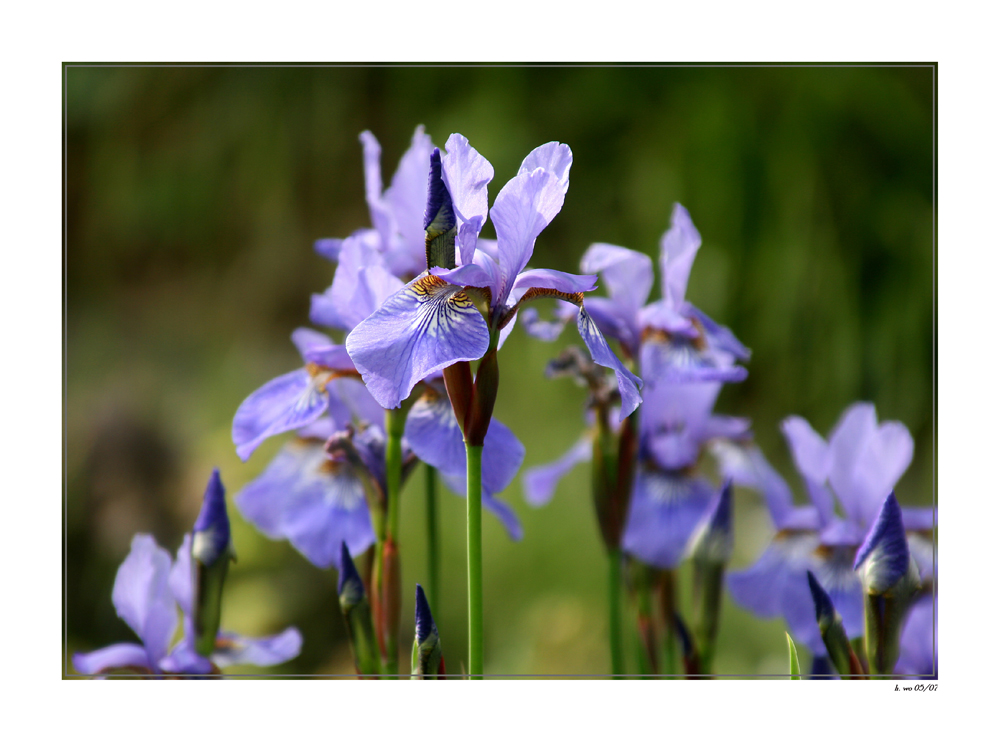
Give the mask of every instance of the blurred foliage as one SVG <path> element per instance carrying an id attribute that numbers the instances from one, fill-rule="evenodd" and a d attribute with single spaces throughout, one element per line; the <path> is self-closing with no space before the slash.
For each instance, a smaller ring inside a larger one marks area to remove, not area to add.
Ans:
<path id="1" fill-rule="evenodd" d="M 334 268 L 312 251 L 313 240 L 368 226 L 358 134 L 368 128 L 380 139 L 385 182 L 421 122 L 439 146 L 459 131 L 495 166 L 494 195 L 532 148 L 551 139 L 569 143 L 575 158 L 565 207 L 537 243 L 534 265 L 577 272 L 579 257 L 592 241 L 620 244 L 655 256 L 674 201 L 685 204 L 704 238 L 686 296 L 753 349 L 748 381 L 724 389 L 717 410 L 752 418 L 757 440 L 773 464 L 803 497 L 777 424 L 789 414 L 801 414 L 824 436 L 853 400 L 873 400 L 880 418 L 902 420 L 915 437 L 915 460 L 897 487 L 902 504 L 929 504 L 933 497 L 934 319 L 934 96 L 930 67 L 477 67 L 68 67 L 66 71 L 66 226 L 67 649 L 87 650 L 132 637 L 110 602 L 114 574 L 135 532 L 153 532 L 162 546 L 174 551 L 194 519 L 212 466 L 219 466 L 231 497 L 263 468 L 282 442 L 271 439 L 245 465 L 236 458 L 229 435 L 232 413 L 251 390 L 300 364 L 288 334 L 308 321 L 309 295 L 328 286 Z M 581 467 L 564 481 L 551 505 L 537 511 L 523 504 L 518 481 L 505 495 L 524 520 L 525 540 L 512 544 L 492 518 L 485 522 L 486 671 L 508 673 L 599 673 L 606 670 L 604 567 L 584 471 Z M 316 570 L 286 543 L 267 541 L 230 507 L 239 562 L 231 569 L 222 622 L 255 636 L 296 624 L 305 636 L 304 654 L 281 672 L 350 672 L 351 662 L 335 600 L 335 573 Z M 516 331 L 501 355 L 503 380 L 496 412 L 528 447 L 525 467 L 552 460 L 581 432 L 583 391 L 542 377 L 545 362 L 574 337 L 545 346 Z M 464 501 L 442 492 L 444 594 L 435 609 L 449 670 L 458 670 L 465 654 Z M 786 646 L 780 621 L 761 621 L 725 603 L 715 669 L 724 673 L 786 673 Z M 409 482 L 403 507 L 404 630 L 411 630 L 412 585 L 424 575 L 422 475 Z M 736 567 L 755 561 L 772 531 L 756 494 L 741 490 L 736 496 Z"/>

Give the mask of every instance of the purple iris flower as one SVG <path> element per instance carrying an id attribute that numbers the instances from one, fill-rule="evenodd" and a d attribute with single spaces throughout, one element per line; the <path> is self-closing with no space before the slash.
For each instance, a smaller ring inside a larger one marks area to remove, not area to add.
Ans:
<path id="1" fill-rule="evenodd" d="M 599 273 L 608 292 L 608 297 L 587 297 L 583 304 L 604 336 L 618 340 L 626 355 L 641 361 L 640 370 L 643 379 L 656 378 L 663 381 L 743 381 L 747 370 L 734 364 L 736 360 L 748 360 L 750 353 L 726 327 L 719 325 L 685 299 L 686 288 L 693 261 L 701 244 L 701 238 L 685 208 L 677 202 L 673 209 L 670 226 L 660 241 L 660 268 L 663 286 L 661 299 L 646 305 L 654 279 L 651 259 L 645 254 L 611 244 L 597 243 L 590 246 L 580 262 L 584 273 Z M 525 317 L 525 330 L 540 339 L 553 340 L 571 315 L 572 309 L 560 311 L 557 322 L 542 322 L 532 309 Z"/>
<path id="2" fill-rule="evenodd" d="M 440 234 L 454 238 L 454 254 L 428 265 L 426 271 L 388 299 L 379 310 L 359 324 L 346 339 L 348 351 L 373 396 L 386 408 L 397 408 L 420 380 L 455 363 L 480 359 L 492 347 L 498 347 L 509 330 L 522 302 L 550 295 L 581 307 L 576 325 L 596 363 L 616 371 L 625 416 L 639 405 L 641 381 L 613 354 L 597 327 L 582 306 L 582 292 L 594 289 L 596 277 L 574 275 L 552 270 L 524 270 L 533 253 L 535 239 L 561 209 L 567 189 L 572 156 L 568 146 L 552 141 L 532 151 L 522 164 L 519 173 L 498 193 L 491 211 L 487 210 L 487 186 L 493 175 L 493 167 L 460 134 L 452 134 L 447 143 L 447 154 L 441 157 L 435 149 L 431 162 L 430 194 L 423 227 L 440 228 Z M 495 246 L 477 238 L 489 214 L 498 237 Z"/>
<path id="3" fill-rule="evenodd" d="M 743 439 L 749 436 L 749 420 L 712 414 L 714 404 L 721 387 L 721 382 L 681 383 L 659 381 L 646 375 L 647 386 L 640 424 L 639 451 L 628 516 L 622 540 L 622 549 L 646 563 L 667 569 L 676 567 L 684 555 L 691 536 L 708 511 L 716 494 L 716 488 L 706 479 L 692 473 L 706 443 L 716 439 Z"/>
<path id="4" fill-rule="evenodd" d="M 166 550 L 158 546 L 150 534 L 136 534 L 133 539 L 130 552 L 118 570 L 111 598 L 120 617 L 135 631 L 142 644 L 118 643 L 92 652 L 74 654 L 73 661 L 75 669 L 82 674 L 95 675 L 114 669 L 124 669 L 156 675 L 171 674 L 216 674 L 216 669 L 235 664 L 275 665 L 290 660 L 300 653 L 302 638 L 297 629 L 289 628 L 277 635 L 259 639 L 247 638 L 220 630 L 210 659 L 198 655 L 194 648 L 194 634 L 192 621 L 191 536 L 186 534 L 175 563 Z M 181 641 L 171 648 L 178 621 L 177 604 L 182 610 L 184 632 Z"/>
<path id="5" fill-rule="evenodd" d="M 286 539 L 313 564 L 320 568 L 339 567 L 340 543 L 345 542 L 352 556 L 358 556 L 375 542 L 364 479 L 373 475 L 367 468 L 347 461 L 335 461 L 325 452 L 325 441 L 333 433 L 332 424 L 326 424 L 326 429 L 312 428 L 316 436 L 300 437 L 287 443 L 259 477 L 244 487 L 234 500 L 243 516 L 271 539 Z M 381 428 L 371 425 L 353 439 L 353 444 L 376 459 L 380 456 L 384 470 L 385 435 Z"/>
<path id="6" fill-rule="evenodd" d="M 815 619 L 806 573 L 811 570 L 843 619 L 844 628 L 851 639 L 863 635 L 864 627 L 861 581 L 853 569 L 854 559 L 884 500 L 912 460 L 913 440 L 903 423 L 891 421 L 878 424 L 873 404 L 857 402 L 845 411 L 826 442 L 803 418 L 791 416 L 781 426 L 811 503 L 796 507 L 790 488 L 757 449 L 722 444 L 715 447 L 724 472 L 737 482 L 761 490 L 778 534 L 754 566 L 728 575 L 728 586 L 737 603 L 763 618 L 784 617 L 796 641 L 803 643 L 815 654 L 824 655 L 825 649 Z M 902 518 L 910 539 L 933 527 L 933 509 L 901 508 Z M 919 552 L 913 551 L 921 567 Z M 842 515 L 835 510 L 838 502 Z"/>

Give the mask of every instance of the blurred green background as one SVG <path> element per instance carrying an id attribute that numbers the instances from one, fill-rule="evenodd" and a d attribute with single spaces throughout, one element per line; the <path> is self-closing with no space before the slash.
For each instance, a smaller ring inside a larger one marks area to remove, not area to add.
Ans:
<path id="1" fill-rule="evenodd" d="M 881 420 L 901 420 L 915 438 L 915 457 L 896 489 L 902 504 L 930 504 L 933 493 L 934 254 L 933 249 L 933 70 L 929 67 L 70 67 L 66 71 L 66 614 L 68 653 L 135 639 L 110 603 L 114 576 L 135 532 L 150 532 L 172 552 L 194 521 L 211 468 L 218 466 L 231 497 L 264 468 L 284 439 L 270 439 L 244 464 L 236 457 L 229 433 L 238 403 L 264 382 L 301 364 L 288 335 L 308 322 L 309 295 L 329 286 L 334 267 L 312 251 L 313 240 L 368 226 L 358 133 L 369 128 L 381 142 L 383 179 L 388 182 L 418 123 L 442 146 L 451 132 L 461 132 L 494 166 L 493 197 L 533 147 L 554 139 L 570 144 L 575 157 L 565 207 L 538 240 L 532 266 L 577 272 L 580 257 L 591 242 L 610 242 L 657 255 L 673 202 L 684 203 L 704 238 L 686 296 L 753 349 L 748 381 L 723 389 L 716 411 L 750 417 L 760 446 L 803 501 L 803 490 L 777 426 L 786 415 L 801 414 L 824 436 L 853 400 L 873 400 Z M 519 478 L 503 496 L 521 515 L 526 538 L 513 544 L 489 514 L 484 525 L 487 673 L 601 673 L 609 668 L 604 600 L 605 568 L 583 466 L 564 480 L 550 506 L 534 510 L 523 502 Z M 229 571 L 223 626 L 255 636 L 297 625 L 306 639 L 301 657 L 270 672 L 349 673 L 353 669 L 335 596 L 336 572 L 316 569 L 285 542 L 269 542 L 230 507 L 239 562 Z M 502 380 L 496 413 L 528 447 L 524 468 L 554 459 L 578 439 L 584 392 L 567 381 L 545 381 L 542 369 L 561 347 L 580 341 L 571 330 L 552 346 L 515 331 L 501 354 Z M 450 671 L 466 658 L 464 500 L 441 492 L 444 593 L 434 609 Z M 726 600 L 715 670 L 734 674 L 787 672 L 783 622 L 758 620 Z M 425 578 L 423 477 L 418 470 L 405 489 L 403 508 L 404 653 L 412 626 L 413 584 Z M 755 493 L 737 492 L 735 568 L 754 562 L 773 532 Z"/>

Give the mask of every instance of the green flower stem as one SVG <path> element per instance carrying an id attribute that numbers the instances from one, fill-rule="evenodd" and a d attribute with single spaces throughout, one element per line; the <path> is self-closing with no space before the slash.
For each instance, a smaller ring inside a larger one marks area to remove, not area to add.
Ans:
<path id="1" fill-rule="evenodd" d="M 695 627 L 695 643 L 699 653 L 701 669 L 704 674 L 711 674 L 715 645 L 718 629 L 722 595 L 724 566 L 720 564 L 699 562 L 695 561 L 694 593 Z"/>
<path id="2" fill-rule="evenodd" d="M 661 572 L 659 585 L 660 591 L 660 597 L 664 626 L 664 637 L 665 659 L 664 674 L 674 677 L 678 674 L 677 635 L 674 617 L 676 610 L 676 597 L 675 593 L 676 575 L 675 568 Z"/>
<path id="3" fill-rule="evenodd" d="M 467 546 L 469 625 L 469 674 L 471 679 L 481 679 L 483 674 L 483 598 L 482 579 L 481 482 L 482 446 L 473 446 L 466 442 L 467 490 Z"/>
<path id="4" fill-rule="evenodd" d="M 424 591 L 432 609 L 439 607 L 436 601 L 439 594 L 439 576 L 440 572 L 439 557 L 437 501 L 436 482 L 436 468 L 426 464 L 425 469 L 426 495 L 427 539 L 427 549 L 428 567 L 427 587 Z"/>
<path id="5" fill-rule="evenodd" d="M 401 581 L 399 577 L 398 544 L 402 474 L 402 439 L 408 407 L 386 410 L 387 441 L 386 446 L 386 489 L 387 511 L 384 542 L 379 552 L 381 560 L 381 628 L 384 647 L 383 666 L 385 675 L 398 675 L 398 637 L 401 619 Z"/>
<path id="6" fill-rule="evenodd" d="M 622 566 L 620 550 L 613 550 L 608 552 L 609 579 L 608 585 L 609 626 L 610 640 L 611 662 L 612 673 L 615 679 L 621 679 L 625 671 L 624 666 L 620 599 L 621 587 L 621 572 Z"/>

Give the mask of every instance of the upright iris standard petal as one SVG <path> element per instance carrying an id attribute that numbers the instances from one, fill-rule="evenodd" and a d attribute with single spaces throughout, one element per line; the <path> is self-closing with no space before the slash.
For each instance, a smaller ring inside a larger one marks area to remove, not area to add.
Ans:
<path id="1" fill-rule="evenodd" d="M 677 308 L 685 303 L 685 292 L 692 264 L 701 244 L 701 237 L 687 211 L 681 204 L 675 203 L 671 217 L 671 226 L 662 238 L 660 264 L 663 277 L 663 295 L 667 301 Z"/>
<path id="2" fill-rule="evenodd" d="M 551 499 L 560 480 L 577 465 L 592 459 L 593 451 L 593 442 L 585 438 L 580 440 L 562 456 L 550 464 L 533 467 L 525 472 L 523 479 L 524 496 L 530 505 L 538 507 L 547 504 Z"/>
<path id="3" fill-rule="evenodd" d="M 781 423 L 781 429 L 794 458 L 795 464 L 804 479 L 811 498 L 817 508 L 823 523 L 832 521 L 835 506 L 832 497 L 825 484 L 830 472 L 832 461 L 828 445 L 805 419 L 795 416 L 790 416 Z"/>
<path id="4" fill-rule="evenodd" d="M 426 134 L 423 126 L 418 126 L 414 132 L 410 146 L 403 155 L 388 187 L 383 194 L 384 203 L 387 203 L 393 214 L 397 230 L 406 251 L 416 263 L 413 272 L 419 272 L 421 266 L 419 262 L 424 256 L 424 232 L 421 222 L 426 201 L 426 190 L 428 174 L 428 164 L 433 147 L 431 137 Z"/>
<path id="5" fill-rule="evenodd" d="M 497 237 L 501 278 L 503 286 L 499 303 L 503 304 L 512 289 L 514 280 L 527 264 L 533 253 L 535 239 L 561 209 L 564 202 L 565 194 L 558 179 L 554 174 L 539 169 L 529 173 L 522 173 L 507 183 L 497 196 L 491 214 Z"/>
<path id="6" fill-rule="evenodd" d="M 286 445 L 259 477 L 245 487 L 234 499 L 244 517 L 272 539 L 285 538 L 310 561 L 321 569 L 338 564 L 340 542 L 346 542 L 351 553 L 357 555 L 369 547 L 375 539 L 365 498 L 364 485 L 356 471 L 346 464 L 337 464 L 326 457 L 321 440 L 294 440 Z"/>
<path id="7" fill-rule="evenodd" d="M 317 419 L 328 408 L 329 400 L 325 387 L 332 376 L 329 372 L 316 368 L 306 368 L 290 372 L 271 380 L 244 400 L 234 415 L 232 435 L 238 456 L 245 461 L 260 444 L 268 437 L 301 427 Z"/>
<path id="8" fill-rule="evenodd" d="M 554 141 L 536 147 L 523 161 L 517 174 L 530 173 L 539 168 L 546 170 L 555 176 L 563 192 L 567 192 L 569 184 L 569 173 L 572 163 L 572 153 L 568 145 Z"/>
<path id="9" fill-rule="evenodd" d="M 683 556 L 692 533 L 705 515 L 714 497 L 714 490 L 708 481 L 676 473 L 643 468 L 636 472 L 629 512 L 622 539 L 622 549 L 649 564 L 665 569 L 674 568 Z"/>
<path id="10" fill-rule="evenodd" d="M 901 422 L 886 422 L 879 425 L 874 407 L 871 403 L 855 403 L 844 412 L 829 437 L 828 450 L 828 480 L 848 519 L 863 531 L 867 530 L 873 522 L 886 495 L 893 488 L 912 460 L 913 448 L 912 436 Z"/>
<path id="11" fill-rule="evenodd" d="M 489 345 L 489 332 L 486 322 L 465 291 L 431 275 L 423 275 L 388 299 L 380 309 L 358 325 L 346 339 L 347 350 L 373 396 L 385 408 L 397 408 L 409 395 L 416 383 L 432 373 L 456 362 L 476 360 L 484 355 Z"/>
<path id="12" fill-rule="evenodd" d="M 581 270 L 586 273 L 601 273 L 604 284 L 612 300 L 621 305 L 632 316 L 636 318 L 639 310 L 645 303 L 650 293 L 654 278 L 651 258 L 644 254 L 619 246 L 601 243 L 595 243 L 588 248 L 580 263 Z"/>
<path id="13" fill-rule="evenodd" d="M 130 552 L 118 570 L 112 594 L 112 599 L 118 614 L 132 629 L 141 640 L 149 657 L 149 665 L 154 666 L 166 655 L 169 644 L 177 625 L 176 603 L 169 587 L 171 560 L 169 553 L 157 545 L 152 535 L 138 534 L 133 537 Z"/>
<path id="14" fill-rule="evenodd" d="M 442 183 L 450 194 L 454 210 L 461 225 L 467 224 L 471 225 L 476 235 L 485 222 L 488 211 L 488 184 L 493 178 L 494 170 L 491 164 L 469 144 L 467 138 L 456 133 L 450 136 L 446 144 L 447 153 L 442 158 L 441 176 Z M 461 255 L 463 265 L 471 262 L 471 252 L 470 247 L 474 248 L 474 240 L 463 239 L 464 248 Z"/>

